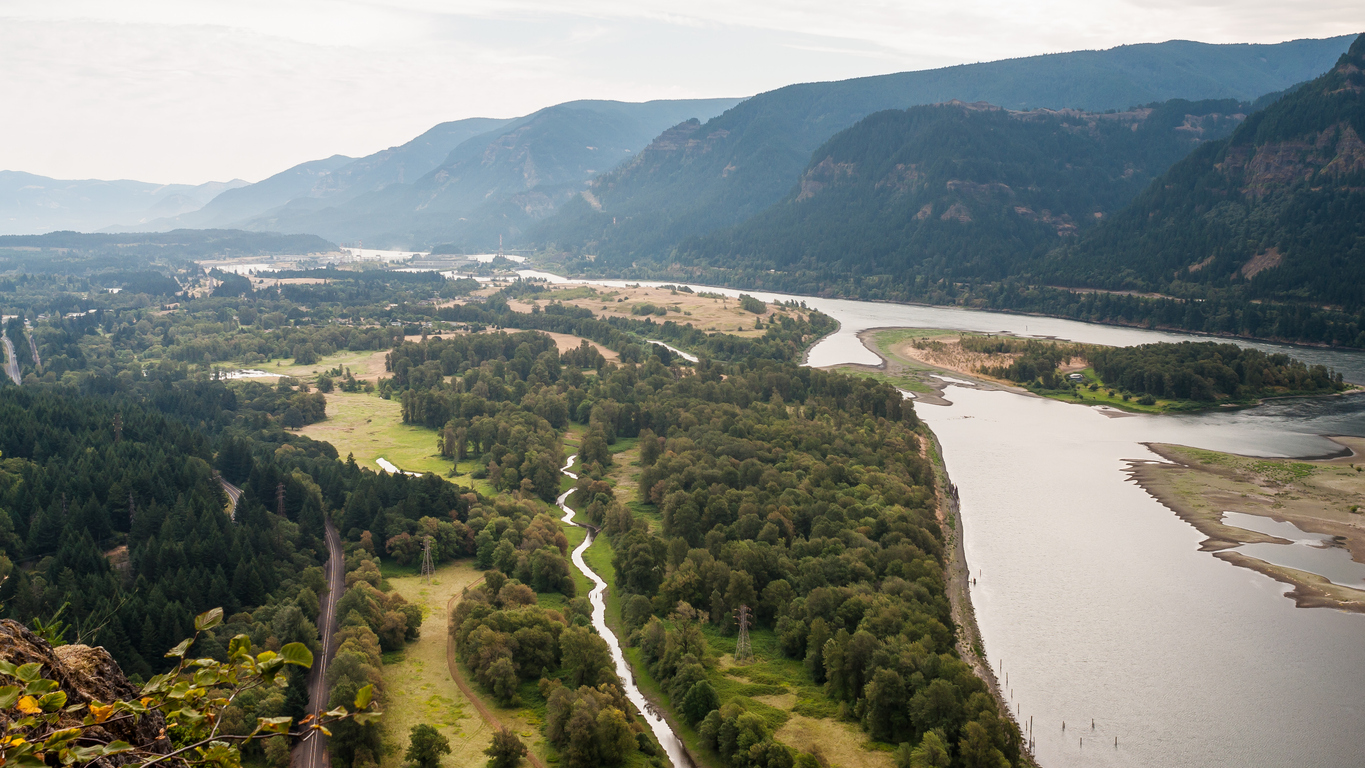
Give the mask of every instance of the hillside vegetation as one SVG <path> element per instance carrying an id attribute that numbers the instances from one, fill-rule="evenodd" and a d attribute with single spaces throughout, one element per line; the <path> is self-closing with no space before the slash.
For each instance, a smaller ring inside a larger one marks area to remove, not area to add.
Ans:
<path id="1" fill-rule="evenodd" d="M 529 234 L 535 242 L 599 256 L 600 265 L 621 269 L 638 260 L 663 260 L 681 240 L 743 222 L 784 198 L 812 160 L 812 153 L 832 136 L 876 111 L 952 101 L 986 102 L 1017 110 L 1042 108 L 1104 111 L 1177 98 L 1251 100 L 1311 78 L 1326 70 L 1350 44 L 1349 37 L 1268 45 L 1210 45 L 1181 41 L 1039 56 L 825 83 L 797 84 L 760 94 L 710 120 L 677 124 L 624 166 L 593 180 L 588 195 L 572 199 L 557 216 Z"/>
<path id="2" fill-rule="evenodd" d="M 1365 142 L 1365 39 L 1363 35 L 1329 72 L 1254 115 L 1227 138 L 1202 147 L 1147 189 L 1129 208 L 1039 267 L 1038 272 L 1065 284 L 1162 292 L 1199 297 L 1230 289 L 1237 297 L 1331 305 L 1353 313 L 1365 307 Z"/>
<path id="3" fill-rule="evenodd" d="M 1122 208 L 1154 178 L 1202 142 L 1228 135 L 1251 107 L 1235 100 L 1192 102 L 1176 100 L 1121 113 L 1010 111 L 983 104 L 950 104 L 876 113 L 837 135 L 817 150 L 798 184 L 779 204 L 735 228 L 682 243 L 675 258 L 683 266 L 723 267 L 739 262 L 746 271 L 780 270 L 799 274 L 812 290 L 869 278 L 920 287 L 963 277 L 999 280 Z"/>

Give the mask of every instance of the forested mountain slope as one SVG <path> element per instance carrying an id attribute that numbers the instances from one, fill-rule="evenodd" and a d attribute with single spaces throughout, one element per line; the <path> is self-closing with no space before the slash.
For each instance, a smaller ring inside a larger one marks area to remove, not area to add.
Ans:
<path id="1" fill-rule="evenodd" d="M 306 210 L 340 203 L 391 184 L 410 182 L 435 168 L 462 143 L 507 124 L 510 120 L 483 118 L 471 118 L 439 124 L 408 142 L 357 159 L 341 155 L 301 163 L 256 183 L 219 195 L 198 210 L 152 222 L 148 227 L 161 230 L 185 227 L 222 227 L 250 220 L 283 206 L 292 205 Z"/>
<path id="2" fill-rule="evenodd" d="M 1151 185 L 1129 208 L 1041 266 L 1038 274 L 1058 284 L 1157 291 L 1196 296 L 1228 287 L 1246 298 L 1330 305 L 1353 311 L 1365 307 L 1365 141 L 1365 37 L 1360 36 L 1332 70 L 1250 118 L 1227 139 L 1204 146 Z"/>
<path id="3" fill-rule="evenodd" d="M 583 189 L 584 183 L 643 149 L 663 128 L 691 117 L 709 118 L 736 104 L 737 98 L 630 103 L 606 101 L 578 101 L 552 106 L 466 141 L 421 177 L 410 176 L 406 183 L 389 185 L 347 201 L 333 200 L 328 208 L 314 211 L 298 203 L 242 223 L 246 228 L 290 232 L 326 233 L 333 239 L 401 243 L 457 241 L 477 247 L 497 246 L 498 234 L 515 235 L 528 223 L 549 215 L 566 199 Z"/>
<path id="4" fill-rule="evenodd" d="M 998 281 L 1120 209 L 1153 179 L 1203 141 L 1225 136 L 1245 118 L 1249 105 L 1232 99 L 1196 102 L 1176 100 L 1120 113 L 1037 110 L 1020 113 L 985 104 L 947 104 L 876 113 L 839 134 L 817 150 L 797 186 L 776 206 L 729 230 L 683 242 L 674 259 L 683 266 L 719 268 L 741 264 L 744 271 L 777 270 L 800 273 L 813 291 L 851 279 L 923 284 L 967 276 Z"/>
<path id="5" fill-rule="evenodd" d="M 793 85 L 753 97 L 711 121 L 675 125 L 630 163 L 595 180 L 589 192 L 533 234 L 536 241 L 598 254 L 614 263 L 664 256 L 681 239 L 738 223 L 777 202 L 793 187 L 816 147 L 872 112 L 954 100 L 985 101 L 1012 109 L 1073 108 L 1102 111 L 1175 98 L 1249 100 L 1311 78 L 1327 70 L 1350 43 L 1349 36 L 1324 40 L 1302 40 L 1273 45 L 1210 45 L 1180 41 L 1049 55 L 834 82 Z"/>

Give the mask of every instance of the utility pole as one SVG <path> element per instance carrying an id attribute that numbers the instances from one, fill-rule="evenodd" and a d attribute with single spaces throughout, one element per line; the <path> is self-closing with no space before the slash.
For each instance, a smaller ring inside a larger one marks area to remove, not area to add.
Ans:
<path id="1" fill-rule="evenodd" d="M 747 605 L 741 604 L 738 610 L 739 635 L 734 656 L 735 664 L 753 661 L 749 631 L 750 619 L 749 609 Z"/>
<path id="2" fill-rule="evenodd" d="M 424 583 L 429 584 L 432 576 L 434 575 L 434 567 L 431 555 L 431 550 L 432 538 L 428 536 L 424 538 L 423 547 L 423 559 L 421 569 L 421 576 Z"/>

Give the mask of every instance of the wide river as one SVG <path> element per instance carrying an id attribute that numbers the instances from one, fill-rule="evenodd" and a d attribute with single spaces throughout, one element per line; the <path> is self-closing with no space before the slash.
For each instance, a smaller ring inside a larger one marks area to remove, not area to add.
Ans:
<path id="1" fill-rule="evenodd" d="M 949 474 L 960 489 L 966 557 L 974 579 L 972 598 L 987 653 L 1022 724 L 1032 720 L 1037 759 L 1043 766 L 1182 766 L 1255 768 L 1360 766 L 1365 763 L 1365 616 L 1326 609 L 1297 609 L 1278 582 L 1197 550 L 1204 537 L 1126 478 L 1129 460 L 1157 458 L 1142 442 L 1169 442 L 1251 455 L 1312 457 L 1337 450 L 1322 434 L 1365 436 L 1365 396 L 1281 401 L 1242 411 L 1201 415 L 1113 417 L 1091 408 L 1031 397 L 951 386 L 945 392 L 951 406 L 918 405 L 917 411 L 940 439 Z M 872 327 L 918 327 L 1013 333 L 1119 346 L 1198 337 L 1059 320 L 955 309 L 798 297 L 750 291 L 764 301 L 797 299 L 838 319 L 842 328 L 810 350 L 809 365 L 878 361 L 857 339 L 857 332 Z M 1254 343 L 1340 370 L 1348 381 L 1365 384 L 1365 354 Z"/>

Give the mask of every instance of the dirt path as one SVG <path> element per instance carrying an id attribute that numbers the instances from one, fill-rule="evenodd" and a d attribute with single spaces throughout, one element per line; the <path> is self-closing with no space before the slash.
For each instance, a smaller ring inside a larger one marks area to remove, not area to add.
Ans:
<path id="1" fill-rule="evenodd" d="M 466 699 L 472 703 L 483 719 L 488 725 L 497 730 L 501 730 L 505 727 L 487 707 L 482 700 L 465 679 L 461 671 L 457 660 L 452 637 L 447 631 L 447 663 L 451 677 Z M 525 759 L 537 768 L 545 768 L 544 764 L 528 749 Z M 447 617 L 451 614 L 457 596 L 452 596 L 446 605 Z M 483 579 L 479 579 L 469 586 L 475 586 Z"/>

